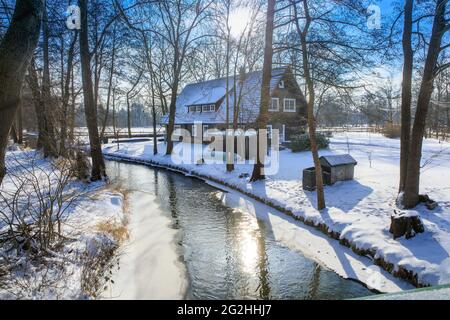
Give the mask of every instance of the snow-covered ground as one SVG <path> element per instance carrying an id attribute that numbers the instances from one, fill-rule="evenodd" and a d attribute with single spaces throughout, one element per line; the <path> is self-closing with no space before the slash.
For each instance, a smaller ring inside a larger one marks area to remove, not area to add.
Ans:
<path id="1" fill-rule="evenodd" d="M 355 180 L 336 184 L 325 189 L 327 209 L 319 212 L 315 207 L 315 193 L 302 190 L 301 173 L 304 168 L 312 166 L 312 160 L 309 152 L 295 153 L 285 150 L 280 152 L 280 167 L 278 173 L 269 177 L 264 181 L 249 184 L 248 178 L 239 178 L 240 173 L 251 173 L 252 165 L 237 165 L 235 172 L 227 173 L 224 165 L 175 164 L 170 157 L 164 156 L 165 145 L 159 145 L 159 155 L 153 156 L 151 142 L 122 143 L 118 150 L 116 145 L 106 145 L 103 152 L 111 158 L 118 158 L 175 168 L 188 173 L 217 181 L 262 200 L 273 206 L 280 207 L 296 216 L 316 225 L 321 224 L 328 226 L 328 232 L 336 232 L 353 247 L 371 252 L 372 258 L 381 259 L 394 266 L 391 272 L 395 273 L 399 270 L 409 271 L 417 276 L 417 281 L 423 285 L 434 285 L 450 283 L 450 143 L 429 139 L 424 142 L 423 155 L 423 166 L 421 180 L 421 193 L 426 193 L 433 199 L 439 201 L 439 207 L 433 211 L 428 211 L 422 204 L 417 208 L 424 223 L 426 232 L 409 240 L 403 239 L 393 240 L 389 231 L 390 217 L 395 208 L 398 184 L 399 141 L 371 133 L 339 133 L 331 139 L 330 149 L 320 151 L 321 155 L 349 153 L 358 161 L 355 171 Z M 351 274 L 352 265 L 344 267 L 345 261 L 341 261 L 341 267 Z M 323 253 L 315 252 L 317 256 L 323 258 Z"/>
<path id="2" fill-rule="evenodd" d="M 74 180 L 70 182 L 64 190 L 64 198 L 72 200 L 61 217 L 62 225 L 61 233 L 66 239 L 60 247 L 50 249 L 42 255 L 36 253 L 26 249 L 22 246 L 12 248 L 6 243 L 0 243 L 0 299 L 73 299 L 94 298 L 97 291 L 104 286 L 108 271 L 103 274 L 96 263 L 96 257 L 104 257 L 106 264 L 111 257 L 109 253 L 114 251 L 126 235 L 125 196 L 120 190 L 112 190 L 105 182 L 89 183 L 78 182 Z M 18 150 L 7 152 L 6 161 L 8 170 L 20 178 L 15 178 L 8 173 L 0 187 L 2 195 L 0 203 L 0 234 L 4 234 L 7 216 L 10 212 L 5 206 L 19 186 L 18 181 L 23 183 L 25 177 L 31 179 L 32 174 L 38 175 L 40 179 L 39 188 L 44 195 L 49 186 L 56 187 L 58 178 L 57 167 L 54 162 L 43 158 L 35 151 L 23 151 Z M 38 201 L 43 199 L 48 200 L 45 196 L 39 198 L 36 193 L 31 192 L 33 196 L 22 200 Z M 7 261 L 15 261 L 14 265 L 7 263 Z"/>

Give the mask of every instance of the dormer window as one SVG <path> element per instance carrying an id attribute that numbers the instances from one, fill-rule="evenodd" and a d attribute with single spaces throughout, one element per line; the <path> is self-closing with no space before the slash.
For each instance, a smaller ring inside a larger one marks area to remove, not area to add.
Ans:
<path id="1" fill-rule="evenodd" d="M 189 112 L 192 113 L 198 112 L 202 112 L 202 106 L 189 106 L 188 109 Z"/>
<path id="2" fill-rule="evenodd" d="M 202 108 L 202 112 L 215 112 L 215 105 L 213 104 L 209 105 L 203 105 Z"/>
<path id="3" fill-rule="evenodd" d="M 284 80 L 281 80 L 279 83 L 279 87 L 280 89 L 284 89 L 285 88 L 285 84 Z"/>

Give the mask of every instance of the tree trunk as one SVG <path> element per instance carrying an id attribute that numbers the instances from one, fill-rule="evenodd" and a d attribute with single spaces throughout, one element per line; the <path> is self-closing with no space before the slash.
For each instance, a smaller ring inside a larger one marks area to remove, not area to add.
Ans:
<path id="1" fill-rule="evenodd" d="M 77 94 L 75 93 L 74 76 L 74 70 L 72 67 L 71 74 L 71 91 L 70 89 L 71 94 L 71 98 L 69 116 L 68 127 L 69 125 L 69 141 L 74 144 L 75 136 L 74 138 L 75 124 L 75 106 L 76 98 Z"/>
<path id="2" fill-rule="evenodd" d="M 260 107 L 260 112 L 256 121 L 258 130 L 267 130 L 268 114 L 268 110 L 271 96 L 270 95 L 270 84 L 272 73 L 272 67 L 273 49 L 272 45 L 273 41 L 274 19 L 275 11 L 275 0 L 269 0 L 268 2 L 266 26 L 265 39 L 264 60 L 262 77 Z M 260 146 L 261 144 L 259 131 L 258 133 L 257 154 L 257 160 L 254 166 L 252 175 L 250 181 L 256 181 L 264 179 L 264 154 L 260 154 Z"/>
<path id="3" fill-rule="evenodd" d="M 421 157 L 421 153 L 427 115 L 428 110 L 433 89 L 434 73 L 440 51 L 441 43 L 445 28 L 446 28 L 445 15 L 446 4 L 447 0 L 438 0 L 436 6 L 431 38 L 429 44 L 425 65 L 417 103 L 417 108 L 412 132 L 412 136 L 407 168 L 407 174 L 405 186 L 405 191 L 404 204 L 406 208 L 413 208 L 418 204 L 419 200 L 420 167 Z"/>
<path id="4" fill-rule="evenodd" d="M 22 144 L 23 142 L 23 107 L 21 102 L 19 105 L 18 111 L 16 115 L 17 124 L 18 144 Z"/>
<path id="5" fill-rule="evenodd" d="M 90 58 L 88 38 L 88 28 L 87 5 L 88 0 L 80 0 L 78 1 L 81 13 L 80 47 L 80 52 L 82 75 L 82 81 L 84 100 L 84 106 L 86 119 L 89 135 L 91 157 L 92 159 L 92 167 L 91 180 L 94 181 L 99 180 L 106 176 L 105 165 L 102 153 L 98 130 L 97 115 L 97 110 L 94 98 L 91 69 L 90 68 Z"/>
<path id="6" fill-rule="evenodd" d="M 296 26 L 300 39 L 302 51 L 303 69 L 309 96 L 309 99 L 307 105 L 307 118 L 312 155 L 315 169 L 317 198 L 317 207 L 319 211 L 326 207 L 324 194 L 322 170 L 319 158 L 316 135 L 316 120 L 314 117 L 314 110 L 315 96 L 314 85 L 311 73 L 309 62 L 307 39 L 307 36 L 312 19 L 309 13 L 308 1 L 304 0 L 303 3 L 305 18 L 306 22 L 302 32 L 297 18 L 296 22 Z M 295 16 L 297 17 L 297 10 L 294 3 Z"/>
<path id="7" fill-rule="evenodd" d="M 109 77 L 107 97 L 106 109 L 102 127 L 101 134 L 100 133 L 101 140 L 104 136 L 104 135 L 107 124 L 109 114 L 110 102 L 112 87 L 113 78 L 115 65 L 115 58 L 116 44 L 115 46 L 116 40 L 116 31 L 114 30 L 113 34 L 112 53 Z"/>
<path id="8" fill-rule="evenodd" d="M 14 122 L 15 122 L 14 120 L 12 125 L 11 124 L 10 134 L 11 138 L 13 141 L 13 143 L 17 144 L 19 139 L 18 140 L 18 136 L 16 128 L 16 124 Z"/>
<path id="9" fill-rule="evenodd" d="M 49 37 L 48 16 L 46 6 L 44 6 L 43 21 L 42 25 L 43 27 L 43 63 L 42 86 L 42 93 L 41 98 L 44 123 L 43 145 L 44 156 L 57 156 L 58 152 L 57 153 L 54 123 L 54 110 L 52 110 L 51 87 L 49 59 Z"/>
<path id="10" fill-rule="evenodd" d="M 62 108 L 61 123 L 60 144 L 60 148 L 59 153 L 64 156 L 66 152 L 67 128 L 67 123 L 68 115 L 67 115 L 70 96 L 70 90 L 71 72 L 72 74 L 74 56 L 75 46 L 77 39 L 77 32 L 75 31 L 68 53 L 67 68 L 66 75 L 64 83 L 63 91 Z"/>
<path id="11" fill-rule="evenodd" d="M 129 95 L 127 92 L 126 96 L 127 110 L 127 121 L 128 137 L 130 138 L 132 137 L 131 126 L 131 108 L 129 99 Z"/>
<path id="12" fill-rule="evenodd" d="M 28 71 L 27 82 L 30 88 L 32 94 L 34 107 L 35 107 L 35 111 L 36 115 L 38 132 L 37 149 L 41 149 L 43 146 L 44 137 L 45 133 L 45 124 L 42 98 L 40 89 L 38 79 L 34 58 L 32 58 Z"/>
<path id="13" fill-rule="evenodd" d="M 411 42 L 412 28 L 413 0 L 405 0 L 404 9 L 404 24 L 403 37 L 402 41 L 404 58 L 402 87 L 401 110 L 401 139 L 400 162 L 400 173 L 399 192 L 403 192 L 405 188 L 410 141 L 411 127 L 411 104 L 412 96 L 411 92 L 413 65 L 413 54 Z"/>
<path id="14" fill-rule="evenodd" d="M 154 98 L 152 98 L 152 115 L 153 135 L 153 153 L 155 156 L 158 152 L 157 139 L 157 129 L 156 110 Z"/>
<path id="15" fill-rule="evenodd" d="M 166 137 L 167 142 L 166 155 L 171 155 L 173 150 L 173 147 L 172 134 L 174 130 L 175 121 L 176 107 L 176 97 L 178 89 L 178 81 L 176 78 L 172 87 L 171 94 L 172 94 L 169 109 L 169 120 L 167 128 Z"/>
<path id="16" fill-rule="evenodd" d="M 17 0 L 14 13 L 9 27 L 0 44 L 0 115 L 0 185 L 6 173 L 5 162 L 5 156 L 9 132 L 15 116 L 20 100 L 20 96 L 24 78 L 27 69 L 34 50 L 37 44 L 41 24 L 41 20 L 44 6 L 42 0 Z"/>

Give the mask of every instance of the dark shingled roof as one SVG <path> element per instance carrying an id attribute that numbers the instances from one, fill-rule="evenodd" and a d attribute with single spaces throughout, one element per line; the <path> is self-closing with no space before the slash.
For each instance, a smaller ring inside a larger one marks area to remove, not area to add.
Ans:
<path id="1" fill-rule="evenodd" d="M 351 155 L 347 154 L 342 154 L 344 155 L 331 155 L 319 157 L 321 161 L 324 165 L 323 161 L 331 167 L 333 167 L 343 165 L 352 164 L 356 165 L 358 163 L 357 162 Z"/>
<path id="2" fill-rule="evenodd" d="M 197 122 L 202 122 L 206 124 L 217 124 L 226 122 L 226 87 L 227 78 L 222 78 L 186 85 L 177 98 L 175 124 L 187 124 Z M 237 94 L 241 93 L 240 112 L 240 117 L 239 121 L 243 123 L 249 123 L 255 121 L 259 113 L 260 97 L 261 93 L 262 71 L 256 71 L 245 74 L 245 79 L 242 85 L 238 84 L 236 90 Z M 210 104 L 217 103 L 221 98 L 223 100 L 217 112 L 212 112 L 192 113 L 188 112 L 188 106 L 193 105 Z M 284 75 L 290 70 L 286 67 L 272 68 L 272 76 L 270 84 L 271 92 L 277 85 Z M 234 81 L 234 77 L 229 77 L 229 104 L 233 107 L 234 99 L 233 93 Z M 160 124 L 168 124 L 168 113 L 161 118 Z M 233 108 L 230 108 L 229 119 L 233 119 Z"/>

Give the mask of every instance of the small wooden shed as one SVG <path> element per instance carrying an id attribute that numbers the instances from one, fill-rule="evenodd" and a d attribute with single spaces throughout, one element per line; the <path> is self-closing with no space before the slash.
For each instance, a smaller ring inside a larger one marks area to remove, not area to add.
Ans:
<path id="1" fill-rule="evenodd" d="M 324 156 L 320 157 L 320 161 L 322 168 L 324 172 L 324 179 L 325 184 L 332 185 L 336 182 L 339 181 L 353 180 L 354 176 L 354 166 L 358 163 L 351 155 L 347 154 L 342 155 L 334 155 Z"/>

